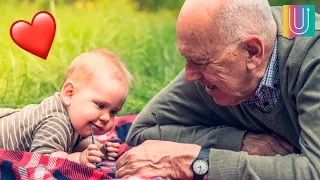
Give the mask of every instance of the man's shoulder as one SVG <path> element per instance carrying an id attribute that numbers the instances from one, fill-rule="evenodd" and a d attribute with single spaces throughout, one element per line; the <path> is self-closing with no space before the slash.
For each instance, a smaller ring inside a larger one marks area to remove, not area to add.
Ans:
<path id="1" fill-rule="evenodd" d="M 274 16 L 275 15 L 282 16 L 282 14 L 283 6 L 271 6 L 271 10 Z"/>
<path id="2" fill-rule="evenodd" d="M 271 6 L 271 10 L 274 11 L 280 11 L 278 10 L 282 11 L 282 7 L 284 6 Z"/>

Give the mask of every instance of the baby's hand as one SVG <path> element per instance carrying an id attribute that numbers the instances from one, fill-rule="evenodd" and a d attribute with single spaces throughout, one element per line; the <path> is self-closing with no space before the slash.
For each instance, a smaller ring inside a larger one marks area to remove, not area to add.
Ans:
<path id="1" fill-rule="evenodd" d="M 116 157 L 118 157 L 118 153 L 120 145 L 119 143 L 106 142 L 103 146 L 103 147 L 106 152 L 105 153 L 106 159 L 111 160 L 115 160 Z"/>
<path id="2" fill-rule="evenodd" d="M 89 144 L 91 145 L 88 145 L 87 149 L 84 150 L 80 155 L 80 160 L 79 158 L 80 163 L 92 168 L 96 168 L 96 166 L 92 163 L 98 163 L 102 161 L 101 157 L 103 157 L 103 153 L 100 151 L 98 146 L 94 144 Z"/>

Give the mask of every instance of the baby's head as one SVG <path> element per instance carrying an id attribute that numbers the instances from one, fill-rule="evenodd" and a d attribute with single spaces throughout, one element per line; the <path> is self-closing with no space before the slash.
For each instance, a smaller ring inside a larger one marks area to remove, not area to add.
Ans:
<path id="1" fill-rule="evenodd" d="M 97 49 L 82 54 L 79 56 L 72 62 L 67 71 L 64 82 L 61 89 L 60 97 L 68 112 L 72 124 L 75 130 L 82 136 L 90 136 L 90 123 L 92 123 L 92 128 L 95 135 L 100 135 L 109 131 L 112 127 L 116 113 L 121 110 L 122 106 L 127 98 L 132 79 L 131 75 L 122 62 L 111 52 L 105 49 Z"/>

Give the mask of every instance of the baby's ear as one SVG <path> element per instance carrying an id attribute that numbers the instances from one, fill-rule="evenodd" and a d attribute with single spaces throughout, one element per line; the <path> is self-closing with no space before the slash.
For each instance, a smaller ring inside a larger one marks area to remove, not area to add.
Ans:
<path id="1" fill-rule="evenodd" d="M 61 94 L 60 95 L 64 104 L 67 106 L 69 106 L 71 102 L 72 97 L 74 94 L 76 90 L 76 86 L 74 82 L 72 81 L 68 81 L 66 82 L 65 82 L 61 90 Z"/>

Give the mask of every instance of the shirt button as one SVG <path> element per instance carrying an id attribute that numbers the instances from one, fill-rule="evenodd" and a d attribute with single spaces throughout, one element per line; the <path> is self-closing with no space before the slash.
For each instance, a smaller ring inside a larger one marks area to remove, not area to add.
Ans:
<path id="1" fill-rule="evenodd" d="M 267 101 L 263 102 L 264 107 L 265 106 L 268 106 L 270 104 L 268 103 L 270 102 Z"/>

